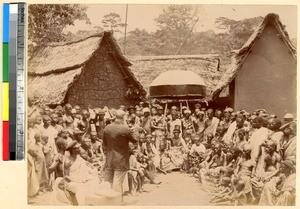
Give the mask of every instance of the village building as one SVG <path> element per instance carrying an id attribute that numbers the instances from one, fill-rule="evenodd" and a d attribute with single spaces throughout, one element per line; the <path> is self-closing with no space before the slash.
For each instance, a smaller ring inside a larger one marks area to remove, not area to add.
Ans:
<path id="1" fill-rule="evenodd" d="M 204 81 L 206 85 L 205 95 L 204 98 L 194 99 L 191 103 L 199 102 L 208 105 L 217 107 L 217 105 L 226 107 L 226 104 L 228 104 L 227 98 L 219 98 L 218 97 L 216 101 L 212 101 L 212 94 L 214 90 L 216 85 L 220 79 L 222 74 L 226 69 L 230 63 L 230 58 L 225 56 L 221 56 L 216 54 L 210 54 L 206 55 L 177 55 L 155 56 L 132 56 L 128 58 L 132 64 L 131 69 L 135 76 L 141 83 L 149 96 L 149 86 L 154 79 L 162 73 L 167 71 L 182 70 L 191 71 L 195 73 L 201 77 Z"/>
<path id="2" fill-rule="evenodd" d="M 47 105 L 51 107 L 68 103 L 87 108 L 102 107 L 107 106 L 111 108 L 116 108 L 120 105 L 124 105 L 129 106 L 145 100 L 146 92 L 129 68 L 131 64 L 122 54 L 111 32 L 105 32 L 77 41 L 65 43 L 49 44 L 38 48 L 28 62 L 28 97 L 29 106 L 42 106 Z"/>
<path id="3" fill-rule="evenodd" d="M 277 114 L 281 119 L 286 112 L 296 113 L 296 70 L 297 68 L 296 49 L 290 40 L 284 26 L 281 22 L 278 15 L 271 13 L 266 16 L 262 22 L 241 49 L 234 54 L 231 65 L 221 77 L 220 81 L 216 85 L 212 98 L 214 100 L 221 97 L 220 93 L 229 87 L 229 105 L 236 110 L 243 110 L 252 111 L 258 108 L 266 108 L 270 114 Z"/>

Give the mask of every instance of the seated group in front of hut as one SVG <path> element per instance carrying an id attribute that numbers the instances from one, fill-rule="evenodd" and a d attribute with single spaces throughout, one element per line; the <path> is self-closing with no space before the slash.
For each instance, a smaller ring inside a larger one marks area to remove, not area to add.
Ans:
<path id="1" fill-rule="evenodd" d="M 119 106 L 122 110 L 126 111 L 124 122 L 132 131 L 133 136 L 138 139 L 136 144 L 130 143 L 130 166 L 127 183 L 124 187 L 124 193 L 129 195 L 144 191 L 143 186 L 147 181 L 152 184 L 160 184 L 155 180 L 157 172 L 165 174 L 175 171 L 187 172 L 205 188 L 209 188 L 212 195 L 211 203 L 225 202 L 235 205 L 295 205 L 296 128 L 296 122 L 292 114 L 286 114 L 282 122 L 275 114 L 268 114 L 266 110 L 259 109 L 249 113 L 244 110 L 234 112 L 232 108 L 221 110 L 208 109 L 197 103 L 192 111 L 186 107 L 179 108 L 173 105 L 170 109 L 165 109 L 160 105 L 147 106 L 142 102 L 138 105 L 129 107 Z M 103 167 L 106 156 L 106 150 L 102 143 L 104 127 L 114 120 L 114 109 L 103 108 L 85 109 L 67 104 L 63 107 L 58 105 L 55 109 L 43 106 L 39 114 L 29 118 L 28 144 L 29 164 L 35 169 L 27 171 L 30 179 L 29 195 L 36 195 L 52 189 L 53 183 L 58 177 L 64 177 L 68 171 L 62 165 L 69 161 L 69 164 L 86 162 L 88 173 L 94 173 L 94 177 L 103 178 Z M 73 195 L 73 204 L 82 204 L 82 193 Z M 77 154 L 82 161 L 76 162 Z M 72 198 L 72 189 L 69 190 Z"/>

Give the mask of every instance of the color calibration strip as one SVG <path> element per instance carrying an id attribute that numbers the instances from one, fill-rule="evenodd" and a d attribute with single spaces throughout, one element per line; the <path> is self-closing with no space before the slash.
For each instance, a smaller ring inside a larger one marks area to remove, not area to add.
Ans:
<path id="1" fill-rule="evenodd" d="M 25 139 L 24 135 L 25 121 L 25 98 L 24 94 L 25 82 L 25 9 L 25 3 L 13 3 L 9 4 L 4 4 L 3 9 L 3 63 L 3 137 L 3 160 L 24 160 L 24 153 L 25 149 L 24 144 Z"/>
<path id="2" fill-rule="evenodd" d="M 9 82 L 8 84 L 9 78 L 9 4 L 3 4 L 3 81 L 2 85 L 3 95 L 3 103 L 2 107 L 3 107 L 2 113 L 3 125 L 3 141 L 2 145 L 3 149 L 3 160 L 9 160 Z"/>

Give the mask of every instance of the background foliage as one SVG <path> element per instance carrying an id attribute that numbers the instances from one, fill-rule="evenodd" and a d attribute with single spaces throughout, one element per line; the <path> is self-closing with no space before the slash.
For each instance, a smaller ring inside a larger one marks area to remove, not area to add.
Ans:
<path id="1" fill-rule="evenodd" d="M 220 16 L 215 22 L 216 27 L 221 30 L 217 34 L 214 30 L 200 31 L 195 31 L 194 24 L 200 24 L 201 20 L 197 15 L 197 10 L 188 5 L 170 5 L 155 19 L 158 29 L 153 32 L 148 32 L 147 30 L 138 28 L 127 33 L 126 46 L 126 55 L 148 55 L 197 54 L 225 54 L 242 46 L 253 32 L 255 28 L 263 19 L 263 17 L 256 17 L 244 19 L 239 21 Z M 83 20 L 90 25 L 90 21 L 86 13 L 86 7 L 76 4 L 66 4 L 62 5 L 55 4 L 29 5 L 29 54 L 33 51 L 35 47 L 51 42 L 72 41 L 84 38 L 91 35 L 107 30 L 111 30 L 115 33 L 123 34 L 125 25 L 119 14 L 115 13 L 108 13 L 99 21 L 99 25 L 94 27 L 93 30 L 79 30 L 75 33 L 70 32 L 64 33 L 64 29 L 70 25 L 74 25 L 74 20 Z M 124 39 L 123 36 L 117 40 L 123 50 Z"/>

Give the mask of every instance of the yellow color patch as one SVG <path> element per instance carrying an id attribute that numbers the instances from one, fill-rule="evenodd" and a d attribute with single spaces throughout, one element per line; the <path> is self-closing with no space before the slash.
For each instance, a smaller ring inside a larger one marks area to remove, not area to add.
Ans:
<path id="1" fill-rule="evenodd" d="M 3 95 L 2 99 L 3 104 L 2 109 L 2 120 L 5 121 L 9 121 L 9 83 L 3 83 L 2 85 L 3 89 L 2 87 Z"/>

